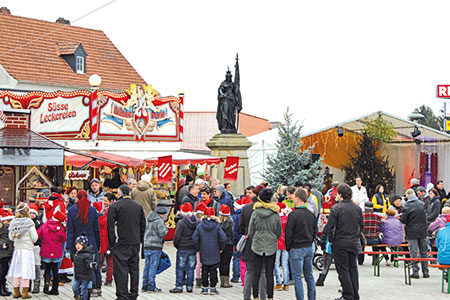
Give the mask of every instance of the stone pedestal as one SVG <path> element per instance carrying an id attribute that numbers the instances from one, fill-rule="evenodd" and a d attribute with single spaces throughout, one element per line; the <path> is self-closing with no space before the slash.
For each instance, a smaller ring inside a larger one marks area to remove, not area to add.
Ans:
<path id="1" fill-rule="evenodd" d="M 213 166 L 211 174 L 213 178 L 218 178 L 222 184 L 223 182 L 225 162 L 227 156 L 239 156 L 239 165 L 237 181 L 230 181 L 231 185 L 232 193 L 237 197 L 245 193 L 245 188 L 251 184 L 249 171 L 247 149 L 251 147 L 252 143 L 247 138 L 241 134 L 217 134 L 206 143 L 206 146 L 211 149 L 211 155 L 222 158 L 225 161 L 218 166 Z"/>

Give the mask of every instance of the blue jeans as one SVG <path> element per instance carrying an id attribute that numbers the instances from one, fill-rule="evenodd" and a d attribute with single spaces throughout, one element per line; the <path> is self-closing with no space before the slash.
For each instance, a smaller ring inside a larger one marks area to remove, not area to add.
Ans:
<path id="1" fill-rule="evenodd" d="M 176 257 L 176 288 L 183 289 L 184 283 L 185 283 L 187 288 L 192 289 L 194 285 L 194 276 L 197 258 L 196 254 L 197 250 L 178 250 Z M 184 274 L 186 274 L 186 282 L 184 279 Z"/>
<path id="2" fill-rule="evenodd" d="M 239 280 L 240 274 L 240 256 L 237 251 L 233 251 L 232 260 L 232 280 Z"/>
<path id="3" fill-rule="evenodd" d="M 89 281 L 83 280 L 76 280 L 74 276 L 72 287 L 74 294 L 75 297 L 81 295 L 81 299 L 83 300 L 87 300 L 88 298 L 88 289 Z"/>
<path id="4" fill-rule="evenodd" d="M 144 250 L 145 262 L 143 273 L 143 282 L 142 289 L 148 291 L 152 291 L 156 289 L 156 282 L 155 280 L 157 268 L 159 264 L 161 258 L 162 250 Z"/>
<path id="5" fill-rule="evenodd" d="M 278 249 L 276 253 L 275 266 L 275 274 L 276 284 L 281 285 L 282 281 L 280 271 L 280 257 L 281 259 L 281 264 L 283 271 L 283 284 L 285 285 L 289 285 L 289 254 L 287 250 L 282 250 Z"/>
<path id="6" fill-rule="evenodd" d="M 304 273 L 304 277 L 307 284 L 308 292 L 308 300 L 316 300 L 316 291 L 312 268 L 313 252 L 312 247 L 308 247 L 304 248 L 294 248 L 290 250 L 289 255 L 289 259 L 294 283 L 296 298 L 298 300 L 304 300 L 304 295 L 302 279 L 302 273 Z"/>

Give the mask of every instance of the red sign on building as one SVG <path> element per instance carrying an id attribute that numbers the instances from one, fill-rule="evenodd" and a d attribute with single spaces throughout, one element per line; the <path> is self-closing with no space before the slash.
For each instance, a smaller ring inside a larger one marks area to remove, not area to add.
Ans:
<path id="1" fill-rule="evenodd" d="M 239 164 L 239 157 L 227 157 L 226 160 L 225 168 L 224 173 L 224 180 L 235 181 L 237 181 L 238 170 Z"/>
<path id="2" fill-rule="evenodd" d="M 450 98 L 450 85 L 438 85 L 437 88 L 437 97 L 440 98 Z"/>

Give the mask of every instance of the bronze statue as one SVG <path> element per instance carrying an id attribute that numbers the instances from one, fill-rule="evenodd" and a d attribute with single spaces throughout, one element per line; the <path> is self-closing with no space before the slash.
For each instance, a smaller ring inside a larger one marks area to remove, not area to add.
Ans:
<path id="1" fill-rule="evenodd" d="M 240 90 L 240 76 L 239 72 L 238 55 L 236 55 L 235 74 L 235 82 L 232 81 L 232 75 L 229 69 L 226 74 L 226 78 L 221 84 L 218 90 L 218 106 L 217 110 L 216 117 L 218 124 L 219 129 L 222 134 L 236 134 L 239 124 L 239 113 L 242 109 L 242 102 Z"/>

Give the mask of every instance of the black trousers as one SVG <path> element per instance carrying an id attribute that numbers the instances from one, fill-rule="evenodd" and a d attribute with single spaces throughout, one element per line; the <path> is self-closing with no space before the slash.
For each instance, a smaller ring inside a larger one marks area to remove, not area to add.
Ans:
<path id="1" fill-rule="evenodd" d="M 230 272 L 230 264 L 233 253 L 233 245 L 226 245 L 224 250 L 223 251 L 220 256 L 220 263 L 219 270 L 220 276 L 229 276 Z"/>
<path id="2" fill-rule="evenodd" d="M 253 297 L 258 299 L 259 287 L 259 283 L 261 275 L 262 269 L 264 263 L 266 277 L 267 287 L 267 298 L 273 298 L 274 288 L 274 266 L 275 262 L 276 254 L 269 256 L 264 256 L 266 255 L 261 256 L 254 253 L 253 259 L 254 267 L 254 275 L 252 281 L 253 293 Z"/>
<path id="3" fill-rule="evenodd" d="M 45 267 L 44 276 L 44 280 L 48 285 L 50 281 L 53 273 L 53 280 L 52 278 L 53 286 L 57 286 L 59 282 L 58 267 L 58 263 L 44 263 L 44 269 Z"/>
<path id="4" fill-rule="evenodd" d="M 213 288 L 217 286 L 218 280 L 218 273 L 217 268 L 219 267 L 219 263 L 214 265 L 202 265 L 202 286 L 205 288 L 209 287 Z"/>
<path id="5" fill-rule="evenodd" d="M 114 266 L 113 273 L 116 286 L 116 295 L 118 300 L 136 300 L 138 296 L 139 284 L 139 268 L 140 248 L 140 244 L 124 245 L 117 244 L 113 249 L 112 253 L 113 257 L 113 264 Z M 130 288 L 128 288 L 128 281 L 130 277 Z"/>
<path id="6" fill-rule="evenodd" d="M 338 275 L 339 280 L 343 291 L 342 295 L 344 299 L 349 300 L 360 300 L 358 292 L 359 286 L 358 280 L 357 257 L 357 249 L 345 249 L 332 246 L 332 253 Z"/>
<path id="7" fill-rule="evenodd" d="M 6 284 L 6 277 L 8 270 L 9 266 L 9 262 L 11 258 L 12 257 L 5 257 L 0 259 L 0 285 L 2 285 Z"/>

